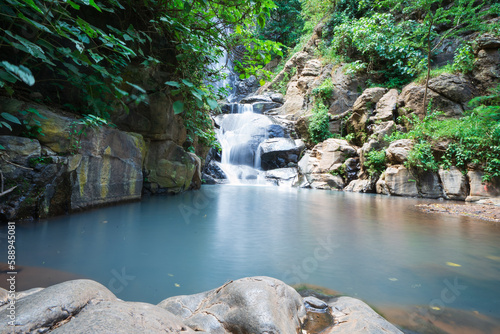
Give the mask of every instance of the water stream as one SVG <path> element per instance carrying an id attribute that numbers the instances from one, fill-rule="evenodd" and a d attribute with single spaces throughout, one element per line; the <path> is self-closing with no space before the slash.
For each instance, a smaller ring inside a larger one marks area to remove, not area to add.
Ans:
<path id="1" fill-rule="evenodd" d="M 386 311 L 392 321 L 416 315 L 417 310 L 426 310 L 436 321 L 476 330 L 462 330 L 461 333 L 498 333 L 500 308 L 500 226 L 468 218 L 443 215 L 432 215 L 420 212 L 414 205 L 432 201 L 372 195 L 291 188 L 219 185 L 203 187 L 201 191 L 189 192 L 178 196 L 149 198 L 137 203 L 125 204 L 17 226 L 17 260 L 22 269 L 18 277 L 19 289 L 49 285 L 69 278 L 86 277 L 99 281 L 115 293 L 120 299 L 156 303 L 169 296 L 195 293 L 215 288 L 230 280 L 248 276 L 263 275 L 275 277 L 289 284 L 306 283 L 326 287 L 364 300 L 380 310 Z M 1 227 L 0 233 L 6 234 L 6 227 Z M 0 282 L 3 288 L 6 282 L 2 277 Z M 2 249 L 7 246 L 2 238 Z"/>

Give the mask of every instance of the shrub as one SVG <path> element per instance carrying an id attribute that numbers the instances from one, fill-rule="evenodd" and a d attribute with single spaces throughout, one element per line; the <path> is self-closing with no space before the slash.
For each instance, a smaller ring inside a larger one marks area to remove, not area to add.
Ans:
<path id="1" fill-rule="evenodd" d="M 378 151 L 373 150 L 368 153 L 364 165 L 369 175 L 372 176 L 376 174 L 380 174 L 384 171 L 386 167 L 385 165 L 386 155 L 384 150 Z"/>
<path id="2" fill-rule="evenodd" d="M 322 82 L 320 86 L 313 89 L 312 91 L 312 95 L 317 98 L 318 98 L 325 104 L 332 96 L 334 90 L 334 86 L 332 81 L 330 77 L 329 77 L 324 81 Z"/>
<path id="3" fill-rule="evenodd" d="M 454 57 L 454 62 L 452 67 L 455 72 L 460 72 L 465 74 L 471 72 L 474 68 L 474 53 L 470 43 L 466 43 L 456 50 Z"/>
<path id="4" fill-rule="evenodd" d="M 387 13 L 376 13 L 369 17 L 365 17 L 338 25 L 334 29 L 334 36 L 331 43 L 333 50 L 338 54 L 358 62 L 353 66 L 357 69 L 367 68 L 365 69 L 386 79 L 397 77 L 408 79 L 414 76 L 418 71 L 423 55 L 413 41 L 415 37 L 413 31 L 418 31 L 419 24 L 413 21 L 408 21 L 397 23 L 392 15 Z"/>
<path id="5" fill-rule="evenodd" d="M 327 108 L 323 103 L 319 102 L 313 108 L 313 116 L 310 118 L 308 130 L 311 141 L 315 144 L 319 143 L 333 136 L 329 129 L 329 124 L 330 116 Z"/>

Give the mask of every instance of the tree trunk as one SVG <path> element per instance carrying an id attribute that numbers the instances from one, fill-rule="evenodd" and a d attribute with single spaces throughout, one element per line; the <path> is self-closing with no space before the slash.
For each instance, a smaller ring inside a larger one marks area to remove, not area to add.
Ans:
<path id="1" fill-rule="evenodd" d="M 434 17 L 430 21 L 429 25 L 428 36 L 428 46 L 427 63 L 427 67 L 428 67 L 425 87 L 423 103 L 422 110 L 424 117 L 426 116 L 427 108 L 427 99 L 428 85 L 430 77 L 431 67 L 431 34 Z"/>

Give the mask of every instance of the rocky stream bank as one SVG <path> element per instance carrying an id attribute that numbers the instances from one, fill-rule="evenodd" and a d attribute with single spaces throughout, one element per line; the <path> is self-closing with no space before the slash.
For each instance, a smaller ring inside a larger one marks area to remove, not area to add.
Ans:
<path id="1" fill-rule="evenodd" d="M 0 333 L 128 333 L 209 333 L 213 334 L 248 333 L 302 334 L 325 333 L 403 333 L 359 300 L 348 297 L 335 297 L 324 301 L 314 297 L 303 297 L 291 287 L 278 280 L 268 277 L 249 277 L 229 282 L 213 290 L 193 295 L 170 297 L 155 305 L 138 302 L 128 302 L 117 299 L 108 289 L 99 283 L 89 280 L 72 280 L 43 289 L 39 288 L 17 293 L 15 303 L 7 301 L 8 294 L 6 290 L 0 290 L 0 315 L 2 319 L 12 319 L 0 322 Z M 15 305 L 15 312 L 11 312 L 11 305 Z"/>

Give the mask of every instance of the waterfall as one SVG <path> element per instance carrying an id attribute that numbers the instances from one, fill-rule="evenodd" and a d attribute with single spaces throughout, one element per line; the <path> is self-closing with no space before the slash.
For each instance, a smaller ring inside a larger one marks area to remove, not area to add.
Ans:
<path id="1" fill-rule="evenodd" d="M 226 174 L 230 183 L 245 183 L 260 184 L 265 183 L 264 173 L 261 168 L 260 161 L 260 152 L 259 147 L 262 142 L 268 138 L 267 127 L 275 122 L 269 117 L 264 115 L 253 113 L 250 105 L 241 104 L 237 106 L 237 113 L 222 115 L 220 124 L 220 128 L 217 132 L 217 137 L 221 145 L 222 150 L 221 157 L 221 167 Z"/>

